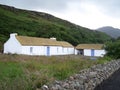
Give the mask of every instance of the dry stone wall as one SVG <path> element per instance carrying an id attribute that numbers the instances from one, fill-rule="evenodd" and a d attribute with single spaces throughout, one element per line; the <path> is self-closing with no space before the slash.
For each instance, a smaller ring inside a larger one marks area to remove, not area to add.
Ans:
<path id="1" fill-rule="evenodd" d="M 114 60 L 105 64 L 102 64 L 96 65 L 88 69 L 85 69 L 79 72 L 79 73 L 69 77 L 67 80 L 63 81 L 56 81 L 52 84 L 48 85 L 42 85 L 44 86 L 40 89 L 45 90 L 94 90 L 94 88 L 102 82 L 102 81 L 107 79 L 112 74 L 120 68 L 120 60 Z"/>

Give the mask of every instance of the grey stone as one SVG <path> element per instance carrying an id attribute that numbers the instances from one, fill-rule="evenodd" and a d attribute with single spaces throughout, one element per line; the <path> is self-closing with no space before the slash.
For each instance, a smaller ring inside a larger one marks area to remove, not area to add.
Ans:
<path id="1" fill-rule="evenodd" d="M 97 73 L 98 72 L 90 72 L 89 76 L 92 77 L 96 77 Z"/>
<path id="2" fill-rule="evenodd" d="M 60 84 L 60 81 L 55 80 L 54 84 L 55 83 L 56 84 Z"/>
<path id="3" fill-rule="evenodd" d="M 75 77 L 71 76 L 70 75 L 69 80 L 73 81 L 71 80 L 74 80 L 74 78 Z"/>
<path id="4" fill-rule="evenodd" d="M 48 86 L 47 85 L 43 85 L 42 88 L 42 90 L 49 90 Z"/>
<path id="5" fill-rule="evenodd" d="M 62 87 L 66 89 L 69 89 L 69 84 L 67 83 L 63 83 Z"/>
<path id="6" fill-rule="evenodd" d="M 63 90 L 61 86 L 59 85 L 54 85 L 56 86 L 51 86 L 53 87 L 49 90 Z"/>
<path id="7" fill-rule="evenodd" d="M 95 87 L 103 81 L 107 79 L 110 76 L 117 70 L 120 68 L 120 60 L 116 60 L 118 61 L 112 61 L 101 65 L 101 64 L 94 66 L 88 69 L 81 70 L 79 73 L 69 77 L 69 78 L 64 81 L 57 81 L 57 80 L 52 84 L 50 85 L 52 86 L 43 85 L 41 89 L 44 90 L 94 90 Z"/>

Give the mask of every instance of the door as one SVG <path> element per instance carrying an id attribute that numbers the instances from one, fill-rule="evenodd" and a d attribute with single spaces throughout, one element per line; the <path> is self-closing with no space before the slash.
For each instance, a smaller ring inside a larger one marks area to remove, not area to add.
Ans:
<path id="1" fill-rule="evenodd" d="M 50 47 L 47 47 L 47 56 L 50 56 Z"/>
<path id="2" fill-rule="evenodd" d="M 32 56 L 33 52 L 33 47 L 30 47 L 30 53 Z"/>
<path id="3" fill-rule="evenodd" d="M 84 55 L 84 50 L 82 49 L 80 49 L 79 52 L 80 55 Z"/>
<path id="4" fill-rule="evenodd" d="M 94 56 L 95 52 L 94 49 L 91 49 L 91 56 Z"/>

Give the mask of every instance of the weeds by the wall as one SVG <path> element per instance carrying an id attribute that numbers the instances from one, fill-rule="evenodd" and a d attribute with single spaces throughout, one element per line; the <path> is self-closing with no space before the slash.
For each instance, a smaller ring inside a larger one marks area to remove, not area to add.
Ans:
<path id="1" fill-rule="evenodd" d="M 38 56 L 33 56 L 15 55 L 2 55 L 1 53 L 0 58 L 0 90 L 35 90 L 36 88 L 40 88 L 42 85 L 53 82 L 55 80 L 63 80 L 69 77 L 69 76 L 74 74 L 80 71 L 81 69 L 88 68 L 96 64 L 103 63 L 104 63 L 104 60 L 98 61 L 99 60 L 93 61 L 95 60 L 89 60 L 89 57 L 77 56 L 72 55 L 66 56 L 54 56 L 50 57 Z"/>

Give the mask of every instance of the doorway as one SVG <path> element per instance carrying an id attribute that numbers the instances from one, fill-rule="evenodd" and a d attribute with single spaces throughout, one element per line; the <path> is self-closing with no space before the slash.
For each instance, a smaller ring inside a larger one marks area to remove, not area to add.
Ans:
<path id="1" fill-rule="evenodd" d="M 91 56 L 94 56 L 95 52 L 95 50 L 93 49 L 91 49 Z"/>
<path id="2" fill-rule="evenodd" d="M 47 50 L 47 56 L 50 56 L 50 47 L 48 45 Z"/>
<path id="3" fill-rule="evenodd" d="M 79 49 L 78 54 L 79 55 L 84 55 L 84 50 L 83 49 Z"/>

